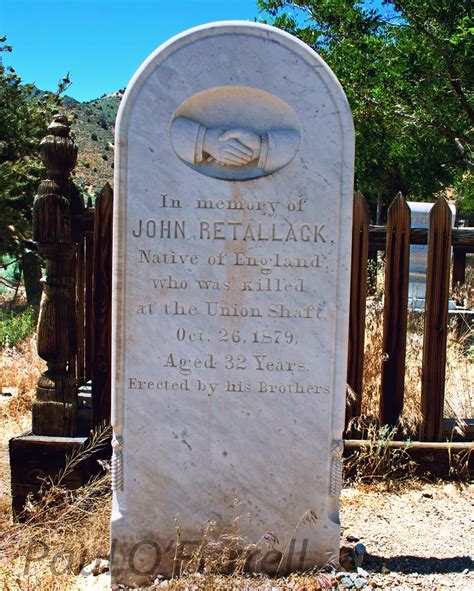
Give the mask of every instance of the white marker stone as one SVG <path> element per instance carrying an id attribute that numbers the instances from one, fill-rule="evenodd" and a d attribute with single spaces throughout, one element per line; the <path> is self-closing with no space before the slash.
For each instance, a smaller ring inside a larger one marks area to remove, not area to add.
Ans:
<path id="1" fill-rule="evenodd" d="M 428 258 L 428 245 L 410 245 L 409 287 L 408 294 L 408 305 L 410 309 L 421 311 L 425 310 L 426 288 L 426 281 Z M 411 212 L 411 228 L 429 228 L 429 224 L 430 212 L 435 203 L 417 202 L 407 202 Z M 452 215 L 452 225 L 454 228 L 456 213 L 456 209 L 453 204 L 449 204 Z M 457 308 L 451 299 L 448 304 L 450 309 Z"/>
<path id="2" fill-rule="evenodd" d="M 134 585 L 179 572 L 212 523 L 209 540 L 237 527 L 241 547 L 255 544 L 246 564 L 251 570 L 271 572 L 310 568 L 338 558 L 340 525 L 338 515 L 347 354 L 354 143 L 351 112 L 340 84 L 320 57 L 299 40 L 273 27 L 245 22 L 227 22 L 198 27 L 172 39 L 151 56 L 133 78 L 122 101 L 117 124 L 116 192 L 114 230 L 113 349 L 113 449 L 112 582 Z"/>

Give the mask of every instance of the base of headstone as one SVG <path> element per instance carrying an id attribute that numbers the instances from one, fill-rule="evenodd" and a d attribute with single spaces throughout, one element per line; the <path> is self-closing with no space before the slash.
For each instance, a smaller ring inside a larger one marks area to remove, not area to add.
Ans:
<path id="1" fill-rule="evenodd" d="M 69 437 L 39 436 L 27 433 L 9 440 L 9 450 L 11 474 L 12 509 L 14 518 L 21 521 L 24 517 L 23 512 L 27 498 L 30 494 L 34 496 L 38 494 L 46 478 L 54 478 L 64 468 L 68 456 L 87 441 L 87 437 Z M 99 474 L 103 469 L 96 460 L 110 458 L 110 446 L 106 446 L 84 460 L 62 480 L 62 485 L 69 490 L 77 489 L 88 482 L 92 476 Z"/>
<path id="2" fill-rule="evenodd" d="M 189 527 L 182 529 L 178 515 L 176 519 L 176 535 L 174 539 L 162 537 L 151 523 L 146 531 L 143 527 L 131 533 L 130 525 L 118 515 L 114 506 L 111 546 L 111 581 L 132 588 L 146 586 L 158 577 L 170 578 L 180 576 L 191 564 L 204 566 L 206 562 L 215 566 L 224 574 L 237 570 L 244 573 L 261 574 L 272 576 L 285 576 L 294 571 L 304 572 L 339 562 L 339 523 L 327 521 L 319 526 L 325 531 L 318 542 L 310 535 L 318 518 L 314 513 L 303 516 L 299 524 L 295 524 L 295 530 L 291 539 L 282 541 L 271 531 L 257 539 L 242 538 L 237 522 L 226 527 L 220 524 L 210 531 L 206 523 L 192 531 Z M 241 518 L 251 519 L 250 515 Z"/>

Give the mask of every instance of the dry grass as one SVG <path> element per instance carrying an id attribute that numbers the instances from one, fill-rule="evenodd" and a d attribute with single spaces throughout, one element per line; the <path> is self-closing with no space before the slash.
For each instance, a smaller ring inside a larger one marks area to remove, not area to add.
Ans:
<path id="1" fill-rule="evenodd" d="M 446 391 L 444 412 L 444 416 L 457 419 L 462 429 L 463 425 L 463 419 L 474 418 L 474 366 L 472 357 L 473 349 L 471 344 L 473 340 L 473 333 L 472 329 L 459 336 L 456 324 L 452 321 L 451 328 L 448 334 L 446 375 Z"/>
<path id="2" fill-rule="evenodd" d="M 171 591 L 292 591 L 316 591 L 336 589 L 336 580 L 333 574 L 319 572 L 312 574 L 303 574 L 296 573 L 284 578 L 270 578 L 266 576 L 222 575 L 196 573 L 185 575 L 181 578 L 170 580 L 165 588 Z M 156 589 L 164 588 L 158 583 L 151 588 Z"/>
<path id="3" fill-rule="evenodd" d="M 3 499 L 1 510 L 4 516 L 0 546 L 0 578 L 1 588 L 7 590 L 61 590 L 73 588 L 75 579 L 84 566 L 97 558 L 108 555 L 108 532 L 110 517 L 110 478 L 109 474 L 94 479 L 86 485 L 74 491 L 67 490 L 63 483 L 76 466 L 107 442 L 108 429 L 94 433 L 86 446 L 71 454 L 64 469 L 53 479 L 45 481 L 38 499 L 29 499 L 21 521 L 12 521 L 10 510 L 4 505 L 7 499 Z"/>
<path id="4" fill-rule="evenodd" d="M 2 429 L 2 439 L 17 435 L 24 430 L 30 428 L 29 414 L 34 397 L 36 382 L 40 374 L 46 367 L 44 361 L 38 357 L 36 346 L 36 336 L 28 338 L 22 343 L 16 347 L 8 347 L 0 350 L 0 387 L 4 390 L 15 392 L 10 396 L 0 396 L 0 418 Z"/>
<path id="5" fill-rule="evenodd" d="M 31 429 L 31 407 L 35 394 L 36 381 L 46 366 L 36 353 L 36 337 L 30 337 L 16 347 L 4 348 L 0 351 L 0 384 L 2 391 L 13 392 L 12 396 L 0 396 L 0 422 L 1 426 L 0 445 L 0 589 L 7 591 L 62 591 L 73 588 L 76 575 L 82 566 L 99 556 L 108 556 L 108 532 L 110 517 L 110 485 L 108 475 L 73 493 L 64 489 L 61 484 L 65 477 L 64 472 L 53 482 L 45 483 L 42 498 L 37 502 L 31 502 L 24 522 L 13 522 L 9 489 L 10 473 L 8 459 L 8 439 Z M 30 568 L 25 570 L 26 557 L 34 558 L 46 553 L 42 560 L 33 560 Z M 73 467 L 77 457 L 72 459 L 68 469 Z"/>
<path id="6" fill-rule="evenodd" d="M 452 319 L 448 330 L 445 403 L 444 417 L 456 419 L 458 430 L 462 431 L 465 424 L 465 419 L 474 418 L 474 365 L 472 361 L 472 344 L 474 337 L 473 330 L 464 325 L 460 331 L 456 319 Z M 383 343 L 383 265 L 380 265 L 376 294 L 367 300 L 365 346 L 362 403 L 362 414 L 370 425 L 379 415 L 379 409 L 382 366 L 384 362 Z M 404 408 L 398 425 L 403 435 L 409 438 L 416 436 L 421 420 L 421 392 L 424 320 L 424 315 L 413 311 L 409 311 L 407 333 Z M 457 292 L 457 296 L 462 302 L 471 302 L 474 289 L 470 283 Z M 470 278 L 474 285 L 474 276 Z"/>
<path id="7" fill-rule="evenodd" d="M 368 441 L 368 445 L 361 448 L 344 461 L 344 469 L 345 479 L 360 484 L 368 483 L 372 484 L 376 483 L 383 485 L 384 490 L 388 490 L 404 488 L 408 481 L 411 485 L 416 477 L 417 464 L 411 458 L 408 452 L 409 442 L 404 447 L 397 449 L 390 449 L 387 443 L 394 440 L 397 428 L 386 426 L 380 428 L 376 425 L 370 425 L 364 438 Z"/>

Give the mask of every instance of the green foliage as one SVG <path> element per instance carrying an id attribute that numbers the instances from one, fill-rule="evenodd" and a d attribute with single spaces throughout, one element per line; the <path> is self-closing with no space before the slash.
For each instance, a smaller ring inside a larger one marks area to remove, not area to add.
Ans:
<path id="1" fill-rule="evenodd" d="M 474 210 L 474 198 L 472 192 L 472 126 L 474 118 L 470 94 L 473 65 L 473 29 L 469 27 L 469 3 L 464 0 L 384 0 L 382 9 L 369 8 L 367 3 L 348 0 L 259 0 L 258 7 L 269 15 L 273 24 L 299 37 L 320 53 L 342 83 L 353 112 L 356 131 L 356 187 L 374 202 L 378 195 L 391 200 L 399 190 L 413 198 L 423 199 L 432 198 L 449 187 L 454 187 L 461 205 L 466 211 Z"/>
<path id="2" fill-rule="evenodd" d="M 43 166 L 38 155 L 38 144 L 47 131 L 47 126 L 61 102 L 60 95 L 70 82 L 67 76 L 62 79 L 55 94 L 39 94 L 33 85 L 23 85 L 14 68 L 0 66 L 0 254 L 20 255 L 24 251 L 23 242 L 31 237 L 31 209 L 38 182 L 43 174 Z M 5 43 L 7 37 L 0 37 L 0 52 L 9 52 L 13 49 Z"/>
<path id="3" fill-rule="evenodd" d="M 0 309 L 0 348 L 8 347 L 14 347 L 20 343 L 26 338 L 34 333 L 36 328 L 36 312 L 34 307 L 28 307 L 25 311 L 21 312 L 13 310 L 8 312 L 4 310 Z"/>
<path id="4" fill-rule="evenodd" d="M 13 289 L 19 281 L 21 276 L 18 259 L 9 256 L 0 257 L 0 295 Z"/>

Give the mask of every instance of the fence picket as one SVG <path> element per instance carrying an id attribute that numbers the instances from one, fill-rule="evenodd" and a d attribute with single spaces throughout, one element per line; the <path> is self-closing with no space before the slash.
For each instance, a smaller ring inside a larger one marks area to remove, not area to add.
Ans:
<path id="1" fill-rule="evenodd" d="M 382 373 L 380 407 L 380 421 L 382 425 L 396 425 L 403 408 L 406 347 L 408 293 L 410 238 L 410 210 L 402 194 L 398 193 L 388 211 L 386 243 L 385 294 L 384 309 L 383 344 L 384 360 L 382 366 Z"/>
<path id="2" fill-rule="evenodd" d="M 466 263 L 466 249 L 458 247 L 453 247 L 453 268 L 452 285 L 452 289 L 455 289 L 464 284 L 466 275 L 465 271 Z M 455 302 L 459 305 L 463 303 L 459 300 Z"/>
<path id="3" fill-rule="evenodd" d="M 361 415 L 361 408 L 363 377 L 365 322 L 365 317 L 367 286 L 367 266 L 369 235 L 369 208 L 361 193 L 356 192 L 354 196 L 353 215 L 351 288 L 350 305 L 349 336 L 349 348 L 347 382 L 355 395 L 355 399 L 349 398 L 346 407 L 346 431 L 351 419 Z"/>
<path id="4" fill-rule="evenodd" d="M 111 298 L 112 276 L 112 230 L 113 190 L 107 182 L 98 197 L 95 204 L 93 270 L 92 301 L 93 320 L 92 318 L 94 350 L 92 366 L 92 384 L 93 424 L 96 425 L 102 422 L 110 423 L 111 375 Z"/>
<path id="5" fill-rule="evenodd" d="M 430 214 L 430 222 L 428 246 L 428 258 L 423 356 L 422 385 L 421 401 L 422 423 L 420 434 L 420 441 L 439 441 L 441 436 L 443 415 L 445 387 L 446 356 L 448 307 L 452 227 L 452 214 L 444 198 L 440 198 L 433 207 Z"/>
<path id="6" fill-rule="evenodd" d="M 85 322 L 85 244 L 83 234 L 78 244 L 78 249 L 76 273 L 77 311 L 77 353 L 76 376 L 79 386 L 83 385 L 85 381 L 85 352 L 84 348 L 85 344 L 84 330 Z"/>
<path id="7" fill-rule="evenodd" d="M 85 380 L 87 381 L 91 380 L 92 374 L 91 370 L 93 357 L 93 339 L 92 316 L 93 312 L 92 295 L 93 260 L 94 239 L 92 231 L 85 231 L 85 260 L 86 278 L 85 311 L 85 369 Z"/>

